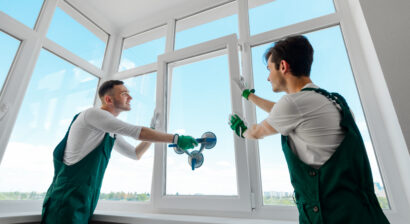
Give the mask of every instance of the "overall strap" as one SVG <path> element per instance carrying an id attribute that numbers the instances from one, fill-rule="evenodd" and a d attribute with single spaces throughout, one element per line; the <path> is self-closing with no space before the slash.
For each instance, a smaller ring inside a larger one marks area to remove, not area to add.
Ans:
<path id="1" fill-rule="evenodd" d="M 329 93 L 329 92 L 323 89 L 319 88 L 304 88 L 300 91 L 314 91 L 326 97 L 335 104 L 338 109 L 342 114 L 342 117 L 341 126 L 352 129 L 353 130 L 358 133 L 360 133 L 355 123 L 353 116 L 347 103 L 345 99 L 338 93 L 332 92 L 334 93 Z"/>
<path id="2" fill-rule="evenodd" d="M 63 160 L 64 152 L 68 137 L 70 130 L 72 125 L 79 115 L 81 113 L 77 113 L 79 114 L 76 114 L 71 122 L 67 131 L 64 137 L 60 142 L 55 149 L 54 148 L 53 155 L 54 159 L 56 159 L 61 162 Z"/>

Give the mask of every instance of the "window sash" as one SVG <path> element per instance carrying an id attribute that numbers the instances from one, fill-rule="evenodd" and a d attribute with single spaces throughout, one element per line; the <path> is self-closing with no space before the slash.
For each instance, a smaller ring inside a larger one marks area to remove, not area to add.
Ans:
<path id="1" fill-rule="evenodd" d="M 161 209 L 180 209 L 209 210 L 250 211 L 250 202 L 249 198 L 250 192 L 250 184 L 246 159 L 244 139 L 234 137 L 235 153 L 235 161 L 237 176 L 237 184 L 238 196 L 181 196 L 172 196 L 166 195 L 165 189 L 166 179 L 166 162 L 167 144 L 156 144 L 153 186 L 152 195 L 154 207 Z M 160 113 L 160 131 L 167 131 L 167 127 L 169 112 L 169 105 L 170 79 L 173 77 L 168 74 L 168 64 L 221 50 L 226 49 L 228 53 L 228 59 L 231 84 L 233 79 L 239 79 L 239 61 L 237 49 L 237 43 L 236 34 L 227 36 L 159 56 L 158 65 L 157 94 L 157 108 L 161 111 L 165 111 L 165 113 Z M 241 94 L 237 88 L 231 88 L 232 112 L 243 115 Z"/>

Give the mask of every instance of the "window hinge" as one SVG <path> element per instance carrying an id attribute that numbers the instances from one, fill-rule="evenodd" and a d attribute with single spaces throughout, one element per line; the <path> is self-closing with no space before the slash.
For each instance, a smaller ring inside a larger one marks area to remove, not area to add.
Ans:
<path id="1" fill-rule="evenodd" d="M 251 192 L 251 207 L 253 211 L 256 207 L 255 194 L 256 193 Z"/>
<path id="2" fill-rule="evenodd" d="M 239 51 L 243 51 L 244 48 L 242 43 L 238 43 L 238 49 Z"/>

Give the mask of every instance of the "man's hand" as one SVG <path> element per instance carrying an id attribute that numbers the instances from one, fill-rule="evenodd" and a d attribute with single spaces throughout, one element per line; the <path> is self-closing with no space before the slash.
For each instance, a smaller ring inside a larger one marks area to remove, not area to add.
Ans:
<path id="1" fill-rule="evenodd" d="M 244 138 L 243 134 L 247 129 L 247 127 L 242 119 L 236 114 L 230 116 L 229 124 L 232 130 L 240 137 Z"/>
<path id="2" fill-rule="evenodd" d="M 191 137 L 192 136 L 187 136 L 175 134 L 174 137 L 174 144 L 177 144 L 178 147 L 185 151 L 189 149 L 191 149 L 198 145 L 198 143 L 195 138 Z"/>
<path id="3" fill-rule="evenodd" d="M 243 79 L 243 77 L 241 77 L 240 80 L 235 80 L 234 83 L 236 84 L 237 88 L 239 88 L 241 92 L 243 97 L 244 97 L 247 101 L 250 94 L 251 93 L 255 93 L 255 91 L 256 90 L 247 88 L 247 86 Z"/>

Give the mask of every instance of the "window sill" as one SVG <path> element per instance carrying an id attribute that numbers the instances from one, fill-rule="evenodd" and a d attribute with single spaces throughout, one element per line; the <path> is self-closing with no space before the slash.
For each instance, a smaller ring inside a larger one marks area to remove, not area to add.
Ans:
<path id="1" fill-rule="evenodd" d="M 110 223 L 133 223 L 156 224 L 226 224 L 295 224 L 298 222 L 284 221 L 279 221 L 260 219 L 229 218 L 221 217 L 199 216 L 181 215 L 159 214 L 134 214 L 115 212 L 99 212 L 97 211 L 94 215 L 92 220 Z M 4 214 L 0 216 L 0 223 L 26 223 L 41 222 L 41 215 L 37 213 L 11 213 L 9 214 Z"/>

